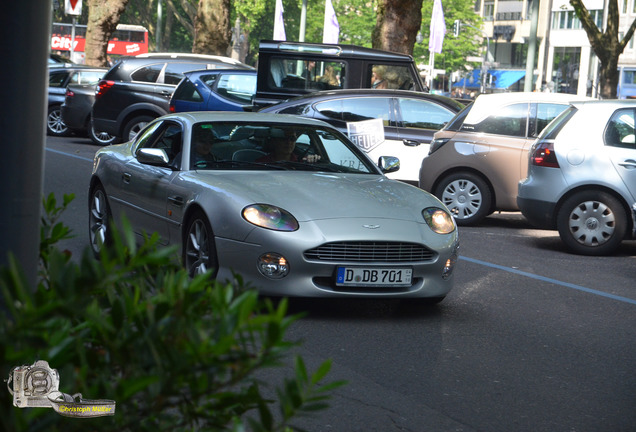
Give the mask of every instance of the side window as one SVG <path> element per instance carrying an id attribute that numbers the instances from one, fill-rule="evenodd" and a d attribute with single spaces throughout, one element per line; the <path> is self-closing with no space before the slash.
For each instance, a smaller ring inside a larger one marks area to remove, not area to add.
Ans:
<path id="1" fill-rule="evenodd" d="M 180 164 L 180 158 L 182 150 L 182 127 L 177 123 L 167 121 L 163 122 L 157 122 L 152 126 L 144 131 L 137 145 L 137 150 L 143 148 L 152 148 L 161 149 L 165 151 L 171 163 L 175 168 L 179 168 Z"/>
<path id="2" fill-rule="evenodd" d="M 173 85 L 177 85 L 181 80 L 184 76 L 184 73 L 189 71 L 201 69 L 206 69 L 206 65 L 199 63 L 171 63 L 169 62 L 166 67 L 165 74 L 164 73 L 163 83 Z"/>
<path id="3" fill-rule="evenodd" d="M 97 84 L 104 74 L 104 72 L 94 71 L 81 71 L 74 74 L 71 78 L 70 82 L 76 84 Z"/>
<path id="4" fill-rule="evenodd" d="M 528 110 L 528 103 L 521 103 L 519 104 L 513 104 L 499 109 L 497 113 L 488 117 L 481 122 L 475 125 L 473 130 L 477 132 L 518 137 L 526 137 Z"/>
<path id="5" fill-rule="evenodd" d="M 604 139 L 606 145 L 610 146 L 634 149 L 636 149 L 636 144 L 635 117 L 633 109 L 624 109 L 620 110 L 617 110 L 612 116 L 606 128 Z"/>
<path id="6" fill-rule="evenodd" d="M 236 74 L 223 74 L 219 80 L 217 87 L 217 93 L 235 102 L 248 104 L 252 102 L 252 99 L 256 92 L 256 75 Z"/>
<path id="7" fill-rule="evenodd" d="M 355 98 L 343 99 L 339 101 L 333 101 L 316 104 L 316 108 L 324 115 L 349 122 L 353 122 L 381 118 L 384 126 L 395 125 L 395 122 L 391 120 L 391 102 L 389 97 L 368 97 L 366 98 Z"/>
<path id="8" fill-rule="evenodd" d="M 49 87 L 63 87 L 65 81 L 68 75 L 68 71 L 62 71 L 64 72 L 50 73 L 49 78 Z"/>
<path id="9" fill-rule="evenodd" d="M 401 89 L 410 90 L 415 88 L 414 80 L 411 74 L 410 69 L 406 66 L 401 66 L 382 64 L 370 64 L 368 67 L 367 73 L 370 78 L 367 84 L 361 83 L 361 88 L 394 89 Z"/>
<path id="10" fill-rule="evenodd" d="M 176 89 L 173 98 L 176 100 L 180 100 L 199 103 L 203 101 L 203 98 L 199 92 L 196 87 L 190 80 L 186 78 Z"/>
<path id="11" fill-rule="evenodd" d="M 131 79 L 134 81 L 153 83 L 156 82 L 164 66 L 164 62 L 145 66 L 131 73 Z"/>
<path id="12" fill-rule="evenodd" d="M 270 62 L 269 87 L 279 89 L 302 90 L 306 92 L 331 89 L 339 89 L 344 87 L 343 79 L 345 75 L 345 64 L 342 62 L 313 60 L 293 59 L 287 58 L 273 58 Z"/>
<path id="13" fill-rule="evenodd" d="M 548 103 L 540 103 L 536 104 L 532 104 L 528 137 L 537 137 L 546 126 L 555 118 L 569 106 L 569 105 Z"/>
<path id="14" fill-rule="evenodd" d="M 398 104 L 401 114 L 403 127 L 438 130 L 453 118 L 454 113 L 447 109 L 433 102 L 421 100 L 413 99 L 397 98 Z"/>

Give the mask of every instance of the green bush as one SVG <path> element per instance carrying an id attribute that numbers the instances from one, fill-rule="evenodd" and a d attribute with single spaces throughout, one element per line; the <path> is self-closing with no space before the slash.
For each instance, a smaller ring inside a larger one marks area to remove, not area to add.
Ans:
<path id="1" fill-rule="evenodd" d="M 44 202 L 41 236 L 41 267 L 37 287 L 29 287 L 15 260 L 0 270 L 0 288 L 4 306 L 0 306 L 0 370 L 6 378 L 13 367 L 32 364 L 39 359 L 48 361 L 60 373 L 60 391 L 71 394 L 82 393 L 84 398 L 116 400 L 115 416 L 84 419 L 62 417 L 49 408 L 18 408 L 13 406 L 11 393 L 0 390 L 0 429 L 10 431 L 137 431 L 228 430 L 281 431 L 296 430 L 291 422 L 295 416 L 326 408 L 330 391 L 343 383 L 321 383 L 331 367 L 327 360 L 313 374 L 308 374 L 301 357 L 294 358 L 295 374 L 275 390 L 257 379 L 256 373 L 264 368 L 282 366 L 298 343 L 285 340 L 285 331 L 300 315 L 288 316 L 286 300 L 275 303 L 259 297 L 256 291 L 242 287 L 242 283 L 226 284 L 213 281 L 205 274 L 191 280 L 175 258 L 176 249 L 158 247 L 157 236 L 152 236 L 137 248 L 129 226 L 114 234 L 114 244 L 103 252 L 100 260 L 95 260 L 87 248 L 78 264 L 71 259 L 70 254 L 56 249 L 56 243 L 70 236 L 70 231 L 58 219 L 73 197 L 65 195 L 63 205 L 59 207 L 51 194 Z M 264 394 L 277 394 L 279 400 L 270 400 Z"/>

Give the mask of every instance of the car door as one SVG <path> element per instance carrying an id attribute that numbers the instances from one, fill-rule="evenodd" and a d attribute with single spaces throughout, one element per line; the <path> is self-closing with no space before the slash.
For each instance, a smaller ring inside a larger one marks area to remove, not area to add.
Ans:
<path id="1" fill-rule="evenodd" d="M 348 97 L 323 101 L 315 104 L 314 109 L 322 115 L 328 121 L 348 135 L 351 140 L 377 164 L 379 156 L 397 156 L 403 146 L 399 138 L 394 105 L 392 96 L 378 96 L 366 97 Z M 378 136 L 376 128 L 360 128 L 358 123 L 378 119 L 382 122 L 383 129 L 379 132 L 384 136 Z M 393 178 L 402 179 L 399 171 L 388 175 Z M 355 128 L 357 132 L 352 132 Z"/>
<path id="2" fill-rule="evenodd" d="M 400 160 L 400 172 L 397 173 L 399 178 L 416 181 L 419 175 L 422 159 L 427 156 L 434 133 L 439 130 L 454 117 L 455 112 L 435 102 L 428 100 L 404 97 L 394 98 L 398 123 L 398 139 L 402 144 L 394 146 L 396 155 Z"/>
<path id="3" fill-rule="evenodd" d="M 168 213 L 168 202 L 171 195 L 171 185 L 174 179 L 178 175 L 179 161 L 183 144 L 183 129 L 182 125 L 174 121 L 165 120 L 154 123 L 143 131 L 133 150 L 135 155 L 141 148 L 155 148 L 164 150 L 172 163 L 173 167 L 155 166 L 139 162 L 138 158 L 132 158 L 124 167 L 121 180 L 121 198 L 125 207 L 125 211 L 138 235 L 157 233 L 161 236 L 161 244 L 166 244 L 170 241 L 169 232 L 170 219 Z"/>
<path id="4" fill-rule="evenodd" d="M 627 190 L 627 193 L 631 195 L 631 204 L 636 203 L 636 112 L 632 108 L 619 110 L 613 114 L 606 131 L 605 136 L 605 149 L 613 165 Z"/>

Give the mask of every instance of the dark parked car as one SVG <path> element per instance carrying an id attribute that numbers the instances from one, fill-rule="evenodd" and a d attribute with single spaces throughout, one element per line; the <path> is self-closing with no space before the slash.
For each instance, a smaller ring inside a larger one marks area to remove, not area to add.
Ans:
<path id="1" fill-rule="evenodd" d="M 228 57 L 188 54 L 143 54 L 138 56 L 121 58 L 108 72 L 98 84 L 95 102 L 92 113 L 94 128 L 112 135 L 124 141 L 131 140 L 150 121 L 169 112 L 169 101 L 177 85 L 188 71 L 203 69 L 254 69 L 249 66 Z"/>
<path id="2" fill-rule="evenodd" d="M 434 133 L 440 129 L 462 109 L 463 105 L 447 97 L 419 92 L 401 90 L 353 89 L 318 92 L 264 108 L 259 112 L 266 112 L 301 115 L 326 121 L 337 128 L 346 135 L 375 161 L 381 156 L 394 156 L 400 159 L 400 171 L 388 174 L 389 177 L 417 185 L 421 161 L 429 153 L 429 145 Z M 380 118 L 383 129 L 374 128 L 370 123 L 356 123 Z"/>
<path id="3" fill-rule="evenodd" d="M 322 90 L 373 88 L 403 89 L 424 92 L 426 88 L 422 81 L 412 56 L 404 54 L 350 45 L 341 45 L 298 42 L 260 41 L 259 49 L 257 92 L 255 98 L 255 105 L 260 108 L 286 100 L 290 98 Z"/>
<path id="4" fill-rule="evenodd" d="M 95 100 L 95 85 L 85 85 L 68 85 L 66 92 L 66 96 L 64 102 L 61 106 L 61 112 L 62 120 L 74 133 L 87 133 L 94 143 L 104 145 L 113 144 L 117 142 L 116 137 L 105 132 L 96 131 L 93 127 L 91 115 L 92 108 Z"/>
<path id="5" fill-rule="evenodd" d="M 170 101 L 169 111 L 173 113 L 191 111 L 238 111 L 251 110 L 256 89 L 256 71 L 252 70 L 226 69 L 217 69 L 215 70 L 203 70 L 186 72 L 184 77 L 177 87 Z"/>
<path id="6" fill-rule="evenodd" d="M 65 98 L 67 86 L 71 84 L 81 84 L 96 85 L 98 81 L 102 78 L 107 71 L 107 68 L 98 68 L 74 65 L 74 66 L 49 68 L 48 103 L 47 128 L 47 133 L 56 136 L 65 136 L 69 134 L 70 130 L 62 120 L 61 115 L 61 106 Z"/>

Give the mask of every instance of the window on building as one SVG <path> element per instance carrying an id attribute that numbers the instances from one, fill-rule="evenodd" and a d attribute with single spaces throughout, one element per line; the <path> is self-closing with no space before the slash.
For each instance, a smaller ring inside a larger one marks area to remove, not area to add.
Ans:
<path id="1" fill-rule="evenodd" d="M 485 21 L 493 21 L 494 13 L 494 1 L 490 0 L 488 0 L 484 2 L 484 7 L 483 16 Z"/>

